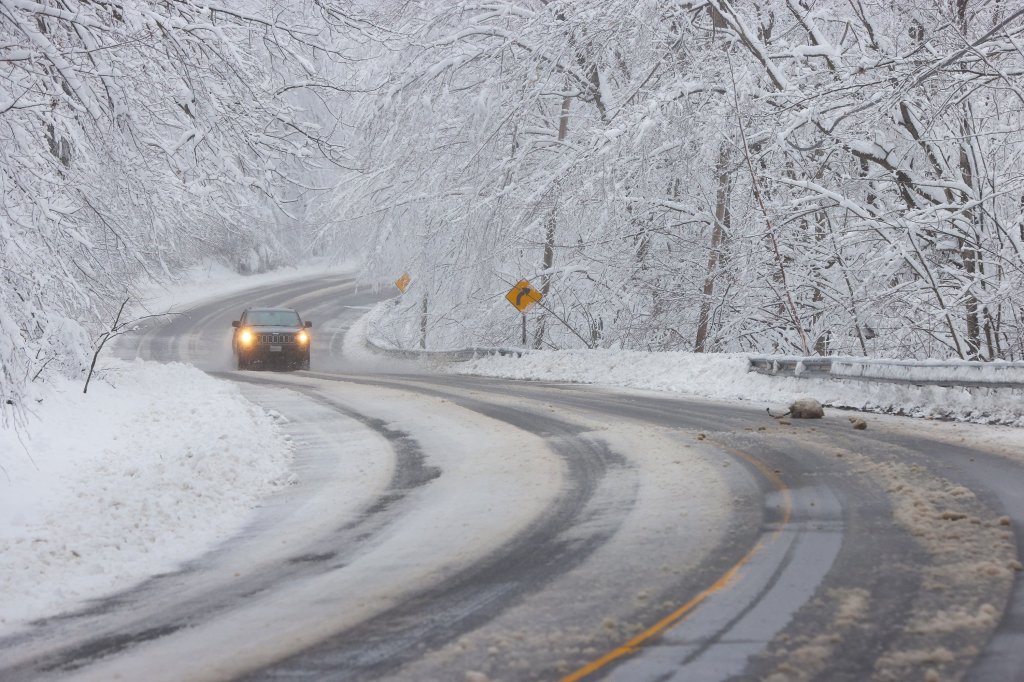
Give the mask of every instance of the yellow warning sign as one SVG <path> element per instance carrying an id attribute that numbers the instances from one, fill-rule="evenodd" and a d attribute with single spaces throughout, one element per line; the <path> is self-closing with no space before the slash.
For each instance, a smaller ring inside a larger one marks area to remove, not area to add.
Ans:
<path id="1" fill-rule="evenodd" d="M 410 275 L 406 272 L 397 280 L 395 282 L 396 287 L 404 294 L 408 287 L 411 281 Z"/>
<path id="2" fill-rule="evenodd" d="M 531 307 L 542 299 L 543 295 L 537 290 L 526 280 L 520 280 L 506 295 L 506 299 L 521 312 L 525 312 Z"/>

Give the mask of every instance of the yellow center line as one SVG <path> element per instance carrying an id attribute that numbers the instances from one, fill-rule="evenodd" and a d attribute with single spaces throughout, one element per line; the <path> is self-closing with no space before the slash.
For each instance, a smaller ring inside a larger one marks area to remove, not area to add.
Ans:
<path id="1" fill-rule="evenodd" d="M 559 682 L 577 682 L 605 667 L 612 662 L 636 652 L 649 640 L 661 634 L 670 627 L 679 622 L 696 607 L 713 594 L 729 586 L 736 578 L 739 572 L 764 546 L 764 542 L 759 542 L 738 561 L 710 585 L 674 611 L 623 644 L 609 651 L 602 656 L 562 678 Z M 776 540 L 790 520 L 792 509 L 792 492 L 778 474 L 762 462 L 751 455 L 736 449 L 724 447 L 723 449 L 751 464 L 755 468 L 781 493 L 783 500 L 783 514 L 781 523 L 771 536 L 769 542 Z"/>

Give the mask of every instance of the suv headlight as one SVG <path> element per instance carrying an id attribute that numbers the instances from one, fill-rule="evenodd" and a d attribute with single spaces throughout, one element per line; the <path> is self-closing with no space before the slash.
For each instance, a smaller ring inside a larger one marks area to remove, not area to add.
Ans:
<path id="1" fill-rule="evenodd" d="M 254 336 L 251 330 L 247 329 L 243 329 L 239 334 L 239 341 L 244 345 L 250 345 L 254 340 Z"/>
<path id="2" fill-rule="evenodd" d="M 300 345 L 306 345 L 309 341 L 309 334 L 305 331 L 298 331 L 295 336 L 296 342 Z"/>

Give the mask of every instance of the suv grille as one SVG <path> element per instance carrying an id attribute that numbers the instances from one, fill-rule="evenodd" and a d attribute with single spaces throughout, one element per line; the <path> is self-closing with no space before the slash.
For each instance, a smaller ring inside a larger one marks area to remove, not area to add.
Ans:
<path id="1" fill-rule="evenodd" d="M 287 344 L 294 343 L 294 333 L 262 333 L 256 335 L 258 343 L 280 344 L 285 343 Z"/>

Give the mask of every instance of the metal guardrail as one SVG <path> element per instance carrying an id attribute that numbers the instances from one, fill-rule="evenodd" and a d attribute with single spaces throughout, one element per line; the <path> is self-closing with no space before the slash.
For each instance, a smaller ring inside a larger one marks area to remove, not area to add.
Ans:
<path id="1" fill-rule="evenodd" d="M 374 343 L 367 337 L 365 346 L 370 350 L 377 353 L 409 360 L 420 360 L 427 359 L 445 362 L 464 362 L 491 355 L 511 356 L 520 357 L 527 351 L 523 349 L 503 348 L 486 348 L 478 347 L 454 350 L 417 350 L 386 348 Z"/>
<path id="2" fill-rule="evenodd" d="M 922 386 L 973 388 L 1011 388 L 1024 389 L 1024 362 L 925 361 L 872 359 L 868 358 L 840 357 L 750 356 L 749 371 L 774 377 L 809 378 L 848 380 Z M 519 348 L 492 348 L 476 347 L 463 349 L 435 351 L 386 348 L 366 339 L 367 348 L 376 353 L 409 360 L 436 360 L 442 362 L 464 362 L 492 355 L 520 357 L 530 351 Z"/>
<path id="3" fill-rule="evenodd" d="M 821 378 L 830 374 L 832 365 L 832 359 L 825 357 L 804 358 L 796 357 L 752 356 L 749 360 L 751 371 L 772 376 L 781 376 L 804 377 L 812 376 Z"/>
<path id="4" fill-rule="evenodd" d="M 771 376 L 809 378 L 826 378 L 924 386 L 975 388 L 1024 388 L 1024 362 L 926 361 L 894 360 L 842 357 L 811 357 L 751 356 L 749 370 Z"/>

